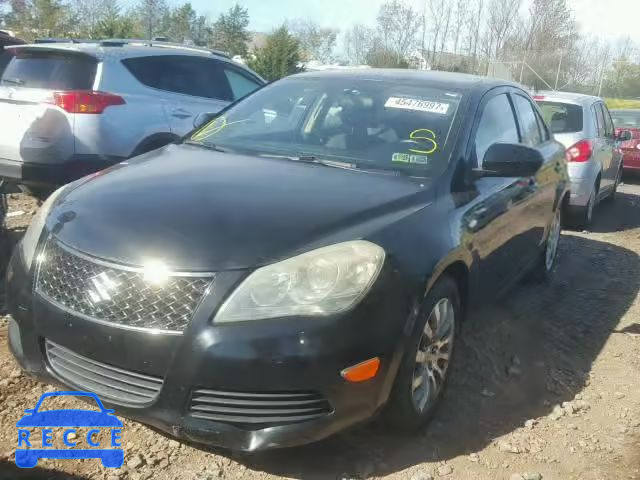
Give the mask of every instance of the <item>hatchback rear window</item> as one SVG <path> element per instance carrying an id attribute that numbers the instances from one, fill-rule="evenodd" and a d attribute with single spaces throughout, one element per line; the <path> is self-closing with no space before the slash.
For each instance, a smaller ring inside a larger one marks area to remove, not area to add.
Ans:
<path id="1" fill-rule="evenodd" d="M 7 86 L 19 86 L 29 88 L 38 88 L 56 90 L 84 90 L 92 88 L 96 71 L 97 60 L 91 57 L 68 52 L 32 51 L 17 50 L 15 56 L 8 64 L 2 74 L 0 84 Z"/>
<path id="2" fill-rule="evenodd" d="M 573 133 L 583 131 L 583 110 L 581 106 L 577 105 L 563 103 L 559 102 L 541 101 L 537 101 L 545 121 L 553 133 Z"/>

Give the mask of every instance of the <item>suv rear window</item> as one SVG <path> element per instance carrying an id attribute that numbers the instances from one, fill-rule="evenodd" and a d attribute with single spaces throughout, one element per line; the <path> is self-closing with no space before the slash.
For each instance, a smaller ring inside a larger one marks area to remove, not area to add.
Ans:
<path id="1" fill-rule="evenodd" d="M 122 61 L 129 71 L 142 83 L 150 87 L 166 91 L 193 96 L 218 99 L 229 101 L 233 100 L 233 93 L 230 85 L 221 63 L 213 59 L 186 55 L 162 55 L 154 56 L 129 58 Z"/>
<path id="2" fill-rule="evenodd" d="M 553 133 L 573 133 L 583 131 L 583 110 L 581 106 L 577 105 L 563 103 L 559 102 L 541 101 L 537 101 L 545 121 Z"/>
<path id="3" fill-rule="evenodd" d="M 97 59 L 84 55 L 65 52 L 17 50 L 15 55 L 8 64 L 2 74 L 0 84 L 4 85 L 57 90 L 76 90 L 91 89 L 94 81 L 97 63 Z"/>

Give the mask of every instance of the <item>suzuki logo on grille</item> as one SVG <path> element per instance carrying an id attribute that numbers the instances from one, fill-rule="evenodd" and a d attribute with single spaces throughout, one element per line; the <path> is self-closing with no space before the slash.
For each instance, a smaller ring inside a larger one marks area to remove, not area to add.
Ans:
<path id="1" fill-rule="evenodd" d="M 89 279 L 91 285 L 87 293 L 90 299 L 93 304 L 111 300 L 112 298 L 112 294 L 117 290 L 118 284 L 112 280 L 106 272 L 103 272 Z"/>

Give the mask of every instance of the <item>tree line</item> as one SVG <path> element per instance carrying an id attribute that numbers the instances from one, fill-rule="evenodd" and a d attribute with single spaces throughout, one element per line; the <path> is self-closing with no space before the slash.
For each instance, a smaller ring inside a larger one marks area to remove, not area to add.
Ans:
<path id="1" fill-rule="evenodd" d="M 561 89 L 623 97 L 640 97 L 640 51 L 628 38 L 612 42 L 579 34 L 579 25 L 565 0 L 482 0 L 424 0 L 418 9 L 401 0 L 387 0 L 379 9 L 374 25 L 355 24 L 345 31 L 324 27 L 309 19 L 289 20 L 268 35 L 261 46 L 250 53 L 249 48 L 252 35 L 248 29 L 250 19 L 248 10 L 237 4 L 214 19 L 198 13 L 189 2 L 182 4 L 169 4 L 167 0 L 139 0 L 127 9 L 117 0 L 0 0 L 0 24 L 28 40 L 45 37 L 100 38 L 165 38 L 170 41 L 218 49 L 247 58 L 251 66 L 268 79 L 274 79 L 298 70 L 302 61 L 315 60 L 325 63 L 365 64 L 375 67 L 422 68 L 501 76 L 507 73 L 513 78 L 536 89 Z"/>

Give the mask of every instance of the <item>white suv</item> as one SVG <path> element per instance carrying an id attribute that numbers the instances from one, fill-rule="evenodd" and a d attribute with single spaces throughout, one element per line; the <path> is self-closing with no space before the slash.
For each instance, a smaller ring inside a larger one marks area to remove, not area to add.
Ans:
<path id="1" fill-rule="evenodd" d="M 261 87 L 265 82 L 259 75 L 219 52 L 159 42 L 109 40 L 95 43 L 47 43 L 10 47 L 13 57 L 2 74 L 0 83 L 0 179 L 25 186 L 31 190 L 45 192 L 55 185 L 63 184 L 131 157 L 153 150 L 178 139 L 193 129 L 197 115 L 216 113 L 232 102 Z"/>

